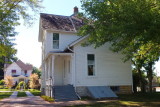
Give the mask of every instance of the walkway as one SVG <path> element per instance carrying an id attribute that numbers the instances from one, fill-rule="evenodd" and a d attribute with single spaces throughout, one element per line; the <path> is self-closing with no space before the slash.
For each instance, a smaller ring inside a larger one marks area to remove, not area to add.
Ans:
<path id="1" fill-rule="evenodd" d="M 26 93 L 28 97 L 17 97 L 18 92 L 16 91 L 14 91 L 12 95 L 8 98 L 6 98 L 0 101 L 0 107 L 31 107 L 29 106 L 34 107 L 34 106 L 39 107 L 55 107 L 49 103 L 50 102 L 45 101 L 40 97 L 39 96 L 35 96 L 28 91 Z"/>

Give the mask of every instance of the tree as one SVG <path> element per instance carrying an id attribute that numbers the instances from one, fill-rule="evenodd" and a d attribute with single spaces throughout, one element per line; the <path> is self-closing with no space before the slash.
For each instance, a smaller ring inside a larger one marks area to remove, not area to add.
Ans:
<path id="1" fill-rule="evenodd" d="M 29 86 L 31 89 L 38 88 L 40 86 L 39 81 L 38 75 L 34 73 L 35 74 L 32 74 L 30 75 Z"/>
<path id="2" fill-rule="evenodd" d="M 41 70 L 37 69 L 39 68 L 33 67 L 33 69 L 32 73 L 34 74 L 34 73 L 38 75 L 39 79 L 41 76 Z"/>
<path id="3" fill-rule="evenodd" d="M 80 14 L 80 15 L 86 25 L 82 26 L 79 32 L 79 35 L 86 36 L 84 35 L 89 35 L 88 40 L 86 44 L 94 44 L 95 47 L 98 47 L 106 43 L 106 42 L 110 42 L 111 46 L 111 50 L 114 52 L 120 52 L 125 56 L 123 60 L 125 61 L 139 57 L 142 57 L 139 59 L 135 59 L 139 62 L 139 61 L 143 61 L 143 62 L 136 65 L 139 72 L 139 74 L 140 80 L 142 74 L 140 70 L 143 66 L 144 64 L 148 64 L 151 62 L 156 62 L 160 55 L 160 35 L 159 37 L 160 31 L 160 10 L 159 5 L 160 7 L 160 1 L 158 0 L 81 0 L 83 9 L 84 9 L 85 13 Z M 153 71 L 154 70 L 148 70 L 148 74 L 150 79 L 149 82 L 151 82 L 152 78 L 151 78 Z"/>
<path id="4" fill-rule="evenodd" d="M 11 89 L 14 85 L 14 81 L 12 76 L 6 76 L 4 80 L 7 87 Z"/>
<path id="5" fill-rule="evenodd" d="M 15 26 L 18 26 L 20 24 L 19 21 L 20 17 L 21 17 L 25 20 L 23 21 L 29 25 L 33 22 L 34 17 L 32 17 L 36 14 L 34 13 L 38 13 L 41 8 L 40 2 L 41 4 L 42 0 L 0 0 L 0 72 L 3 73 L 2 70 L 4 66 L 4 63 L 6 63 L 6 58 L 7 60 L 7 62 L 10 63 L 16 59 L 15 57 L 16 51 L 13 47 L 14 44 L 12 42 L 13 38 L 17 33 L 15 31 Z"/>
<path id="6" fill-rule="evenodd" d="M 159 0 L 81 0 L 83 9 L 84 9 L 85 13 L 82 18 L 84 19 L 85 25 L 80 29 L 79 34 L 80 35 L 90 35 L 88 41 L 90 44 L 94 44 L 95 47 L 98 47 L 106 43 L 106 42 L 110 42 L 112 46 L 111 49 L 115 52 L 121 52 L 126 55 L 125 59 L 128 59 L 132 57 L 133 53 L 137 51 L 144 44 L 148 44 L 146 43 L 151 42 L 153 43 L 155 47 L 160 47 L 160 39 L 159 35 L 160 33 L 159 27 L 160 29 L 160 10 L 159 6 L 160 2 Z M 160 54 L 160 50 L 156 50 L 158 54 L 159 52 Z M 158 58 L 159 54 L 155 56 Z M 152 49 L 148 50 L 151 51 Z"/>

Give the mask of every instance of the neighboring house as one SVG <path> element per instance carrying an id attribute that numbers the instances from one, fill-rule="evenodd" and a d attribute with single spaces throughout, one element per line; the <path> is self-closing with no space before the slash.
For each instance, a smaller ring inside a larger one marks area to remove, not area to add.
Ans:
<path id="1" fill-rule="evenodd" d="M 7 76 L 12 76 L 14 79 L 15 84 L 16 82 L 19 83 L 21 81 L 25 81 L 27 83 L 32 72 L 32 65 L 26 64 L 24 64 L 21 60 L 17 60 L 19 61 L 14 62 L 11 64 L 6 64 L 4 70 L 4 78 Z"/>
<path id="2" fill-rule="evenodd" d="M 49 14 L 43 14 L 45 13 L 40 14 L 39 35 L 38 41 L 42 43 L 42 80 L 41 89 L 44 94 L 50 96 L 54 96 L 54 87 L 59 86 L 72 85 L 79 96 L 88 96 L 87 89 L 88 86 L 110 86 L 114 90 L 120 93 L 132 93 L 132 79 L 131 62 L 124 63 L 121 59 L 123 57 L 121 54 L 115 53 L 109 50 L 110 44 L 108 43 L 100 47 L 95 49 L 92 45 L 84 47 L 80 45 L 87 40 L 87 36 L 83 37 L 77 36 L 77 30 L 83 25 L 83 21 L 76 17 L 76 13 L 78 13 L 78 8 L 74 7 L 74 14 L 70 16 L 66 16 Z"/>

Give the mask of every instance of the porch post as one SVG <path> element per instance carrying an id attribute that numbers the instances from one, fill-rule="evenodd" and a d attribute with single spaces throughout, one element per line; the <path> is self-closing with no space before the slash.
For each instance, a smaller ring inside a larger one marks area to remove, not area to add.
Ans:
<path id="1" fill-rule="evenodd" d="M 54 68 L 55 56 L 53 54 L 51 58 L 52 63 L 52 67 L 51 71 L 52 69 L 51 76 L 51 97 L 54 97 L 54 92 L 53 94 L 54 88 L 53 90 L 54 82 Z"/>

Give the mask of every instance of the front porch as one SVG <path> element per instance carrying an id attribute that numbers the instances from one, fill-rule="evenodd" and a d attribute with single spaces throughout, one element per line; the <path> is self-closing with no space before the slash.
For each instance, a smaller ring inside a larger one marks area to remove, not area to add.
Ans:
<path id="1" fill-rule="evenodd" d="M 47 58 L 46 60 L 45 58 L 44 70 L 42 71 L 44 71 L 42 75 L 45 80 L 44 82 L 43 80 L 42 87 L 45 95 L 52 97 L 54 97 L 54 88 L 52 87 L 56 86 L 60 86 L 73 85 L 73 75 L 72 77 L 73 73 L 72 71 L 73 62 L 72 53 L 54 53 L 50 54 Z"/>

